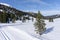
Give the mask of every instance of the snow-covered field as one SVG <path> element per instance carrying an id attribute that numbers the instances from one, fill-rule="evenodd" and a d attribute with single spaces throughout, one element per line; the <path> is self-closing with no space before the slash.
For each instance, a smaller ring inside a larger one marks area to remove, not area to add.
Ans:
<path id="1" fill-rule="evenodd" d="M 46 24 L 47 30 L 47 31 L 44 35 L 44 36 L 48 36 L 46 37 L 52 40 L 60 40 L 60 18 L 56 19 L 55 18 L 54 22 L 48 22 L 46 21 L 47 26 Z"/>
<path id="2" fill-rule="evenodd" d="M 45 20 L 46 25 L 47 23 L 46 27 L 47 29 L 45 33 L 40 37 L 36 34 L 34 30 L 35 30 L 33 23 L 34 25 L 34 22 L 30 21 L 32 20 L 25 22 L 27 23 L 22 23 L 22 22 L 18 20 L 18 21 L 15 22 L 17 23 L 8 23 L 10 24 L 6 23 L 0 23 L 0 40 L 60 40 L 60 19 L 58 18 L 59 19 L 55 19 L 54 22 L 47 22 L 49 21 Z"/>
<path id="3" fill-rule="evenodd" d="M 32 29 L 31 28 L 29 24 L 31 22 L 24 23 L 23 23 L 20 21 L 16 21 L 16 23 L 8 23 L 10 24 L 6 23 L 0 23 L 0 40 L 41 40 L 29 34 L 31 32 L 33 32 L 30 30 L 33 30 L 34 28 L 32 26 Z M 29 32 L 27 31 L 31 31 L 30 32 Z M 31 24 L 32 24 L 33 23 L 31 23 Z M 26 32 L 25 33 L 25 31 L 26 31 Z M 29 28 L 30 28 L 30 29 L 29 29 Z"/>

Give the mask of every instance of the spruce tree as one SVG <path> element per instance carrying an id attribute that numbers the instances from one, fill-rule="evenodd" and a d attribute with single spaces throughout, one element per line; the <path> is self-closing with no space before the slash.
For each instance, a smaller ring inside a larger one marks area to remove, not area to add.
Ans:
<path id="1" fill-rule="evenodd" d="M 4 11 L 2 14 L 2 23 L 6 23 L 6 17 L 7 13 Z"/>
<path id="2" fill-rule="evenodd" d="M 32 21 L 33 23 L 34 19 L 32 16 Z"/>
<path id="3" fill-rule="evenodd" d="M 2 21 L 2 13 L 0 13 L 0 24 Z"/>
<path id="4" fill-rule="evenodd" d="M 49 18 L 49 22 L 53 22 L 53 18 Z"/>
<path id="5" fill-rule="evenodd" d="M 12 20 L 12 23 L 15 23 L 16 18 L 15 16 Z"/>
<path id="6" fill-rule="evenodd" d="M 36 22 L 34 24 L 36 30 L 35 31 L 40 35 L 42 35 L 45 30 L 46 30 L 45 25 L 47 24 L 45 24 L 43 19 L 41 18 L 43 18 L 39 10 L 38 13 L 36 17 Z"/>
<path id="7" fill-rule="evenodd" d="M 0 23 L 1 21 L 1 12 L 0 14 Z"/>
<path id="8" fill-rule="evenodd" d="M 15 14 L 11 13 L 10 16 L 12 23 L 14 23 L 16 19 L 16 18 Z"/>
<path id="9" fill-rule="evenodd" d="M 26 22 L 26 18 L 24 14 L 22 17 L 22 21 L 23 23 Z"/>

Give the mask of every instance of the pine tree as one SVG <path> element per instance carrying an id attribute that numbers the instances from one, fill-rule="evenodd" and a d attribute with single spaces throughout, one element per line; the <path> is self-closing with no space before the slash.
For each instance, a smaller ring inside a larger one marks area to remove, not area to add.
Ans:
<path id="1" fill-rule="evenodd" d="M 36 18 L 36 21 L 34 25 L 36 30 L 35 31 L 40 35 L 42 35 L 45 30 L 46 30 L 45 25 L 47 24 L 45 24 L 43 19 L 41 18 L 43 18 L 40 12 L 39 10 Z"/>
<path id="2" fill-rule="evenodd" d="M 10 21 L 10 14 L 8 12 L 6 15 L 6 22 L 9 23 Z"/>
<path id="3" fill-rule="evenodd" d="M 0 14 L 0 23 L 1 21 L 1 12 Z"/>
<path id="4" fill-rule="evenodd" d="M 27 21 L 26 20 L 24 16 L 23 15 L 22 21 L 23 23 Z"/>
<path id="5" fill-rule="evenodd" d="M 49 18 L 49 22 L 53 22 L 53 18 Z"/>
<path id="6" fill-rule="evenodd" d="M 4 11 L 2 14 L 2 23 L 6 23 L 6 17 L 7 13 Z"/>
<path id="7" fill-rule="evenodd" d="M 16 18 L 15 14 L 11 13 L 10 16 L 12 23 L 14 23 L 16 19 Z"/>
<path id="8" fill-rule="evenodd" d="M 2 21 L 2 13 L 0 13 L 0 24 Z"/>
<path id="9" fill-rule="evenodd" d="M 15 16 L 12 20 L 12 23 L 15 23 L 16 18 Z"/>
<path id="10" fill-rule="evenodd" d="M 34 19 L 32 16 L 32 21 L 33 23 Z"/>

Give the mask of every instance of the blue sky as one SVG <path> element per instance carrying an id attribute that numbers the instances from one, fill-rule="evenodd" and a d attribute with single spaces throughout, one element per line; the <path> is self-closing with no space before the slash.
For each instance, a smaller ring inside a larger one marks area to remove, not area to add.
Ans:
<path id="1" fill-rule="evenodd" d="M 60 0 L 0 0 L 0 3 L 6 3 L 19 10 L 26 11 L 28 11 L 37 12 L 38 10 L 42 12 L 42 14 L 43 12 L 45 16 L 46 13 L 50 13 L 47 15 L 53 14 L 51 13 L 56 14 L 60 12 Z"/>

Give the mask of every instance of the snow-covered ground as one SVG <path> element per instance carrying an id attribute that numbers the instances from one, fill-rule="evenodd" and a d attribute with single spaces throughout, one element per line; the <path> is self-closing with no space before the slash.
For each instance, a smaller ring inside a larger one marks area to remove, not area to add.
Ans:
<path id="1" fill-rule="evenodd" d="M 48 22 L 48 20 L 45 20 L 47 30 L 46 28 L 46 30 L 42 36 L 38 36 L 38 34 L 36 34 L 35 30 L 34 32 L 35 29 L 33 24 L 35 23 L 31 21 L 32 20 L 25 22 L 27 23 L 22 23 L 22 22 L 18 20 L 18 21 L 15 22 L 17 23 L 0 23 L 0 40 L 60 40 L 60 18 L 57 19 L 55 19 L 54 22 Z M 8 4 L 4 3 L 0 3 L 1 4 L 9 7 L 13 7 Z M 2 10 L 0 9 L 0 11 L 4 11 Z M 59 10 L 59 12 L 60 12 L 60 11 Z M 45 13 L 45 12 L 44 11 L 44 13 Z M 50 13 L 51 13 L 51 12 L 50 11 Z M 54 12 L 54 14 L 55 14 L 55 13 Z"/>
<path id="2" fill-rule="evenodd" d="M 47 20 L 45 20 L 46 25 L 47 23 L 46 28 L 47 28 L 45 33 L 40 37 L 36 34 L 34 30 L 35 30 L 33 23 L 34 25 L 34 22 L 30 21 L 32 20 L 25 22 L 27 23 L 22 23 L 22 22 L 18 20 L 18 21 L 15 22 L 17 23 L 8 23 L 10 24 L 6 23 L 0 23 L 0 40 L 60 40 L 60 18 L 56 19 L 55 18 L 54 22 L 50 22 Z"/>
<path id="3" fill-rule="evenodd" d="M 0 40 L 38 40 L 38 39 L 34 37 L 23 31 L 19 29 L 17 29 L 12 26 L 6 26 L 5 28 L 1 28 L 0 31 Z"/>
<path id="4" fill-rule="evenodd" d="M 48 22 L 46 21 L 47 26 L 46 24 L 47 30 L 47 31 L 44 35 L 44 36 L 48 36 L 46 37 L 52 40 L 60 40 L 60 18 L 56 19 L 55 18 L 54 22 Z"/>
<path id="5" fill-rule="evenodd" d="M 27 23 L 22 23 L 21 21 L 17 21 L 16 23 L 10 23 L 8 24 L 8 23 L 0 23 L 0 40 L 41 40 L 31 35 L 28 32 L 29 31 L 28 29 L 29 29 L 30 26 L 29 27 Z M 26 28 L 24 26 L 26 25 Z M 31 30 L 34 30 L 30 28 Z M 28 26 L 28 28 L 27 27 Z M 24 26 L 23 26 L 24 25 Z M 24 29 L 24 30 L 23 29 Z M 27 29 L 27 30 L 26 29 Z M 25 31 L 24 30 L 25 30 Z M 27 30 L 28 30 L 28 31 Z M 26 31 L 26 32 L 25 31 Z M 31 31 L 30 32 L 31 32 Z"/>

